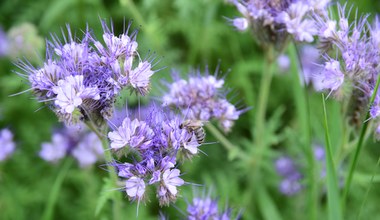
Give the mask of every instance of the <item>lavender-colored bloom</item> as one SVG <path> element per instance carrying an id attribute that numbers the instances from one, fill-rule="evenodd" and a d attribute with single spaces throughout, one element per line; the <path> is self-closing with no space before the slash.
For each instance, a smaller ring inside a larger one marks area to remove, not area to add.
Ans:
<path id="1" fill-rule="evenodd" d="M 340 69 L 340 65 L 339 61 L 333 60 L 330 61 L 325 63 L 325 64 L 324 68 L 319 77 L 315 79 L 320 82 L 321 89 L 327 89 L 333 91 L 338 90 L 343 83 L 344 81 L 344 75 Z"/>
<path id="2" fill-rule="evenodd" d="M 218 211 L 218 204 L 217 200 L 213 200 L 209 197 L 205 197 L 207 198 L 195 198 L 193 199 L 193 203 L 189 205 L 187 209 L 188 217 L 189 220 L 204 219 L 218 219 L 219 214 Z"/>
<path id="3" fill-rule="evenodd" d="M 83 83 L 83 75 L 77 75 L 75 76 L 69 76 L 63 80 L 59 80 L 57 86 L 53 87 L 53 92 L 57 95 L 55 102 L 56 106 L 60 108 L 59 111 L 70 114 L 80 105 L 82 104 L 83 100 L 87 98 L 91 99 L 96 100 L 100 99 L 99 90 L 95 87 L 85 87 Z"/>
<path id="4" fill-rule="evenodd" d="M 199 143 L 195 143 L 194 136 L 194 131 L 182 127 L 183 118 L 163 111 L 153 106 L 151 109 L 137 119 L 132 115 L 127 115 L 120 126 L 116 127 L 114 131 L 109 132 L 108 136 L 111 142 L 111 148 L 120 152 L 124 153 L 128 161 L 127 163 L 119 164 L 113 161 L 112 165 L 116 167 L 119 177 L 126 179 L 126 189 L 129 199 L 141 201 L 146 188 L 154 184 L 157 188 L 157 195 L 160 205 L 167 205 L 176 200 L 178 193 L 178 187 L 184 184 L 184 180 L 180 176 L 180 170 L 175 166 L 177 158 L 188 158 L 198 152 Z M 129 157 L 130 149 L 133 151 L 132 158 Z M 123 151 L 119 151 L 119 149 L 126 149 Z"/>
<path id="5" fill-rule="evenodd" d="M 43 67 L 39 68 L 33 67 L 28 61 L 20 62 L 19 67 L 26 73 L 25 75 L 29 80 L 33 90 L 41 101 L 49 103 L 60 119 L 68 124 L 72 124 L 82 120 L 91 120 L 101 124 L 112 115 L 113 104 L 122 89 L 128 88 L 145 96 L 149 90 L 150 78 L 155 72 L 151 67 L 156 64 L 150 63 L 155 59 L 141 60 L 137 50 L 137 44 L 136 39 L 137 31 L 133 31 L 129 36 L 128 34 L 130 23 L 126 32 L 119 36 L 115 36 L 111 27 L 111 31 L 103 20 L 102 22 L 104 43 L 102 43 L 93 36 L 89 30 L 84 31 L 82 40 L 74 36 L 68 26 L 68 37 L 64 36 L 64 43 L 58 37 L 53 35 L 52 40 L 47 43 L 47 51 L 46 60 Z"/>
<path id="6" fill-rule="evenodd" d="M 9 41 L 5 33 L 1 27 L 0 28 L 0 57 L 6 56 L 8 54 L 9 48 Z"/>
<path id="7" fill-rule="evenodd" d="M 108 136 L 111 141 L 111 148 L 116 150 L 124 147 L 128 145 L 133 148 L 139 147 L 143 148 L 149 145 L 154 134 L 152 129 L 143 121 L 140 122 L 137 118 L 132 121 L 128 118 L 125 118 L 121 126 L 117 128 L 117 131 L 109 132 Z"/>
<path id="8" fill-rule="evenodd" d="M 211 75 L 207 71 L 204 77 L 199 71 L 188 78 L 189 80 L 181 79 L 177 76 L 172 77 L 176 80 L 168 86 L 169 92 L 165 94 L 162 99 L 164 106 L 169 106 L 180 109 L 184 115 L 194 120 L 208 121 L 215 120 L 219 122 L 219 126 L 226 132 L 230 131 L 235 120 L 237 120 L 242 111 L 236 109 L 236 107 L 227 101 L 222 92 L 224 80 Z M 177 73 L 173 73 L 173 75 L 178 75 Z"/>
<path id="9" fill-rule="evenodd" d="M 188 206 L 186 212 L 186 219 L 192 220 L 205 219 L 215 219 L 222 220 L 239 219 L 240 217 L 239 215 L 234 218 L 232 216 L 232 212 L 230 208 L 226 208 L 225 210 L 220 210 L 218 206 L 218 201 L 217 199 L 213 199 L 210 195 L 204 195 L 200 196 L 194 196 L 192 203 L 188 203 Z"/>
<path id="10" fill-rule="evenodd" d="M 247 24 L 252 30 L 260 44 L 266 47 L 273 45 L 277 51 L 282 51 L 288 40 L 288 36 L 292 36 L 296 41 L 311 42 L 313 41 L 313 36 L 317 34 L 317 29 L 311 15 L 316 14 L 322 15 L 326 14 L 326 6 L 329 0 L 319 1 L 312 0 L 302 1 L 282 0 L 284 1 L 272 0 L 263 1 L 261 0 L 247 0 L 249 1 L 231 0 L 243 17 L 238 19 L 245 19 Z M 240 23 L 230 22 L 239 30 L 243 27 Z"/>
<path id="11" fill-rule="evenodd" d="M 283 180 L 282 180 L 279 187 L 280 192 L 284 194 L 284 195 L 291 196 L 296 194 L 303 188 L 299 180 L 287 179 L 287 178 Z"/>
<path id="12" fill-rule="evenodd" d="M 244 31 L 248 29 L 249 24 L 247 19 L 245 18 L 233 18 L 235 19 L 231 19 L 230 21 L 232 25 L 233 26 L 239 31 Z"/>
<path id="13" fill-rule="evenodd" d="M 102 145 L 99 139 L 96 135 L 97 134 L 87 131 L 84 126 L 79 124 L 79 126 L 66 126 L 53 134 L 52 138 L 52 142 L 46 142 L 42 143 L 42 147 L 40 153 L 39 151 L 39 156 L 46 161 L 54 163 L 67 156 L 71 155 L 77 160 L 80 167 L 87 167 L 95 163 L 103 157 L 103 150 Z"/>
<path id="14" fill-rule="evenodd" d="M 280 54 L 282 55 L 279 55 L 277 59 L 277 63 L 281 72 L 287 72 L 289 70 L 291 61 L 290 62 L 290 58 L 286 55 L 284 54 Z"/>
<path id="15" fill-rule="evenodd" d="M 74 149 L 72 149 L 71 153 L 73 157 L 77 160 L 81 168 L 82 167 L 86 167 L 91 165 L 95 163 L 101 158 L 103 157 L 103 148 L 101 143 L 99 139 L 96 135 L 95 133 L 87 133 L 82 139 Z"/>
<path id="16" fill-rule="evenodd" d="M 145 191 L 145 184 L 144 180 L 138 177 L 134 176 L 133 176 L 127 180 L 126 183 L 126 190 L 127 194 L 130 198 L 140 200 L 143 198 Z"/>
<path id="17" fill-rule="evenodd" d="M 63 134 L 57 133 L 52 135 L 52 142 L 46 142 L 42 143 L 42 148 L 40 152 L 39 151 L 39 156 L 46 161 L 51 162 L 56 162 L 65 157 L 69 149 L 69 140 Z"/>
<path id="18" fill-rule="evenodd" d="M 16 145 L 13 140 L 13 136 L 12 132 L 8 129 L 5 128 L 5 129 L 0 130 L 0 161 L 2 161 L 9 157 L 14 151 L 16 147 Z"/>
<path id="19" fill-rule="evenodd" d="M 275 162 L 275 164 L 276 170 L 279 174 L 280 175 L 284 177 L 291 175 L 295 172 L 297 172 L 297 170 L 296 166 L 294 162 L 290 157 L 285 156 L 278 158 Z"/>

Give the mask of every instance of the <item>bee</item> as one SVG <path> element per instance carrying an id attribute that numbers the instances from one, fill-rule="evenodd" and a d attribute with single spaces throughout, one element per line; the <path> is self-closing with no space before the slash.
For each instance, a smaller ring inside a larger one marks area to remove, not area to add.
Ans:
<path id="1" fill-rule="evenodd" d="M 202 121 L 198 120 L 186 120 L 178 126 L 181 129 L 185 129 L 189 132 L 194 133 L 195 136 L 197 140 L 198 144 L 202 144 L 204 142 L 206 135 L 206 134 L 203 128 L 204 125 Z"/>

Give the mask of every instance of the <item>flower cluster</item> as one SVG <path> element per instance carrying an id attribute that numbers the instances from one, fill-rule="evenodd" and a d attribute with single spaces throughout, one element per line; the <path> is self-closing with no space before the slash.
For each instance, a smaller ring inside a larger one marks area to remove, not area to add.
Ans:
<path id="1" fill-rule="evenodd" d="M 218 206 L 218 199 L 214 199 L 209 195 L 204 195 L 200 196 L 196 196 L 193 198 L 191 204 L 189 201 L 186 212 L 184 212 L 185 216 L 184 220 L 185 219 L 192 220 L 198 220 L 202 219 L 207 220 L 225 220 L 240 219 L 240 214 L 233 218 L 232 209 L 230 208 L 225 208 L 227 209 L 221 211 Z M 164 216 L 160 216 L 162 220 L 169 219 Z"/>
<path id="2" fill-rule="evenodd" d="M 325 89 L 334 92 L 338 95 L 343 95 L 345 83 L 349 87 L 361 87 L 362 84 L 367 84 L 375 79 L 377 72 L 379 60 L 379 46 L 376 42 L 379 37 L 376 34 L 379 29 L 379 25 L 369 26 L 367 19 L 367 15 L 350 23 L 346 14 L 346 5 L 338 5 L 339 16 L 338 21 L 334 20 L 331 15 L 321 16 L 316 17 L 319 30 L 318 35 L 320 43 L 319 45 L 320 51 L 325 59 L 324 67 L 319 76 L 321 83 L 321 89 Z M 329 54 L 336 56 L 331 58 Z"/>
<path id="3" fill-rule="evenodd" d="M 235 120 L 237 120 L 242 112 L 241 110 L 237 110 L 235 106 L 228 101 L 223 93 L 224 79 L 219 79 L 214 75 L 209 75 L 208 71 L 203 75 L 198 71 L 195 73 L 191 73 L 187 80 L 180 78 L 178 73 L 173 73 L 174 82 L 167 85 L 169 92 L 163 95 L 163 105 L 175 108 L 179 108 L 185 116 L 193 120 L 209 121 L 214 119 L 219 122 L 219 126 L 226 132 L 229 132 Z"/>
<path id="4" fill-rule="evenodd" d="M 248 29 L 250 27 L 260 43 L 265 46 L 270 45 L 275 45 L 276 50 L 281 51 L 286 43 L 288 36 L 292 36 L 296 41 L 305 42 L 313 42 L 313 36 L 318 33 L 314 22 L 311 18 L 311 14 L 326 14 L 326 6 L 329 2 L 329 0 L 325 0 L 319 1 L 315 0 L 299 1 L 285 0 L 281 1 L 277 0 L 250 0 L 244 1 L 234 0 L 230 0 L 236 7 L 243 16 L 231 20 L 232 25 L 236 27 L 240 31 Z"/>
<path id="5" fill-rule="evenodd" d="M 14 151 L 16 146 L 16 145 L 13 140 L 13 136 L 12 132 L 8 129 L 5 128 L 5 129 L 0 130 L 0 161 L 2 161 L 9 157 Z"/>
<path id="6" fill-rule="evenodd" d="M 372 25 L 368 21 L 368 15 L 359 17 L 350 22 L 348 18 L 352 9 L 352 7 L 347 10 L 347 5 L 338 5 L 338 20 L 334 19 L 332 14 L 323 16 L 314 16 L 318 27 L 319 46 L 320 52 L 325 61 L 321 72 L 314 77 L 319 86 L 319 90 L 327 90 L 336 98 L 342 100 L 348 100 L 349 104 L 348 116 L 351 124 L 356 126 L 361 125 L 364 119 L 371 95 L 373 94 L 380 67 L 380 56 L 379 52 L 380 46 L 379 42 L 380 24 L 377 18 Z M 377 118 L 377 111 L 379 102 L 376 100 L 370 112 L 372 118 Z"/>
<path id="7" fill-rule="evenodd" d="M 70 155 L 76 159 L 81 167 L 86 167 L 91 165 L 97 162 L 98 160 L 103 158 L 103 150 L 102 145 L 99 139 L 96 134 L 87 130 L 83 125 L 79 124 L 74 126 L 66 126 L 57 132 L 53 134 L 51 142 L 42 143 L 42 148 L 38 155 L 45 160 L 53 163 L 57 162 L 64 157 Z"/>
<path id="8" fill-rule="evenodd" d="M 124 118 L 120 126 L 115 127 L 113 131 L 109 132 L 110 146 L 111 150 L 119 154 L 119 157 L 124 156 L 127 161 L 123 163 L 113 162 L 112 165 L 117 168 L 118 176 L 125 179 L 125 190 L 129 198 L 140 202 L 144 197 L 148 185 L 157 185 L 157 195 L 160 205 L 167 205 L 171 202 L 175 201 L 178 194 L 178 187 L 184 184 L 184 180 L 180 176 L 180 171 L 177 166 L 177 158 L 188 159 L 199 152 L 198 147 L 202 144 L 197 137 L 198 133 L 193 128 L 189 126 L 187 121 L 178 116 L 164 112 L 153 106 L 143 119 L 135 117 L 128 116 Z M 200 124 L 198 129 L 202 129 L 202 124 Z"/>
<path id="9" fill-rule="evenodd" d="M 89 30 L 84 31 L 82 40 L 74 36 L 68 26 L 68 36 L 64 38 L 64 42 L 61 42 L 57 36 L 53 36 L 52 41 L 47 42 L 46 59 L 43 66 L 39 68 L 35 68 L 28 62 L 22 62 L 18 65 L 26 73 L 31 85 L 32 89 L 41 101 L 49 103 L 61 120 L 67 123 L 75 123 L 80 120 L 91 120 L 96 122 L 109 118 L 112 113 L 113 105 L 115 98 L 123 88 L 128 88 L 142 95 L 147 94 L 150 86 L 150 78 L 154 73 L 151 62 L 155 59 L 141 60 L 137 50 L 138 44 L 136 40 L 137 31 L 133 31 L 130 35 L 128 35 L 130 24 L 125 32 L 119 36 L 115 36 L 111 27 L 111 31 L 104 21 L 102 21 L 103 29 L 103 39 L 104 43 L 102 43 L 92 36 Z"/>
<path id="10" fill-rule="evenodd" d="M 275 167 L 278 174 L 283 178 L 279 185 L 279 189 L 281 193 L 285 195 L 290 196 L 294 195 L 301 191 L 304 187 L 302 184 L 303 176 L 300 170 L 301 168 L 293 159 L 287 156 L 280 156 L 275 162 Z M 320 178 L 322 179 L 326 176 L 325 159 L 325 153 L 324 148 L 319 146 L 314 146 L 314 156 L 316 160 L 319 164 L 321 169 L 320 170 Z"/>

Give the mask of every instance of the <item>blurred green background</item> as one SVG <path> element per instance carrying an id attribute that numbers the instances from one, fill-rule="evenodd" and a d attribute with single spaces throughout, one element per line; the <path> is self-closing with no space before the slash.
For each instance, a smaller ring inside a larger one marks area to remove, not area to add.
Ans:
<path id="1" fill-rule="evenodd" d="M 156 69 L 166 67 L 153 76 L 152 96 L 159 96 L 160 81 L 164 78 L 169 78 L 171 69 L 176 68 L 185 74 L 192 66 L 204 69 L 207 64 L 212 73 L 220 64 L 221 75 L 226 75 L 226 85 L 232 89 L 231 95 L 233 104 L 239 102 L 242 107 L 255 105 L 263 59 L 263 53 L 249 32 L 240 33 L 228 24 L 228 19 L 240 15 L 234 7 L 221 0 L 123 0 L 117 1 L 93 0 L 4 0 L 0 2 L 0 25 L 13 41 L 18 43 L 13 44 L 10 55 L 0 58 L 0 128 L 8 127 L 14 132 L 17 145 L 17 150 L 9 159 L 0 163 L 0 219 L 40 219 L 45 209 L 52 186 L 65 160 L 55 165 L 48 164 L 37 156 L 42 141 L 50 141 L 53 129 L 59 125 L 55 115 L 44 105 L 37 102 L 30 92 L 15 96 L 10 95 L 29 89 L 28 82 L 13 71 L 19 71 L 13 63 L 19 58 L 26 57 L 36 66 L 41 65 L 44 55 L 44 39 L 56 32 L 58 36 L 67 23 L 79 35 L 88 25 L 99 39 L 102 33 L 100 19 L 112 20 L 116 35 L 121 33 L 127 21 L 133 19 L 132 27 L 140 30 L 137 39 L 142 57 L 153 50 L 161 60 Z M 286 198 L 278 192 L 279 178 L 276 174 L 273 165 L 274 159 L 285 152 L 299 158 L 302 164 L 303 151 L 297 148 L 298 136 L 297 114 L 295 116 L 291 75 L 286 74 L 276 74 L 272 86 L 268 111 L 268 135 L 273 143 L 269 155 L 265 155 L 263 173 L 253 185 L 249 180 L 251 166 L 236 160 L 231 160 L 225 149 L 217 143 L 203 146 L 204 153 L 181 166 L 183 177 L 187 182 L 205 185 L 212 188 L 212 194 L 220 199 L 222 208 L 228 204 L 237 212 L 241 209 L 244 219 L 271 219 L 270 213 L 281 219 L 307 219 L 304 194 Z M 106 206 L 99 216 L 94 215 L 104 178 L 108 175 L 101 164 L 85 169 L 80 169 L 77 164 L 72 163 L 58 196 L 52 219 L 112 219 L 110 205 Z M 378 144 L 369 144 L 361 155 L 358 169 L 361 173 L 355 177 L 346 213 L 349 219 L 355 219 L 360 209 L 362 219 L 380 219 L 379 205 L 380 200 L 379 177 L 370 182 L 371 175 L 377 168 L 376 163 L 380 150 Z M 250 122 L 254 109 L 242 115 L 227 138 L 241 148 L 253 151 L 251 136 L 253 126 Z M 314 141 L 324 144 L 320 95 L 310 91 Z M 177 209 L 185 210 L 187 197 L 190 201 L 193 189 L 203 187 L 181 186 L 180 192 L 181 196 L 175 206 L 162 208 L 162 212 L 167 213 L 171 219 L 178 219 L 181 215 Z M 338 103 L 328 99 L 328 108 L 333 144 L 339 144 L 339 126 L 341 119 Z M 144 205 L 140 205 L 138 219 L 158 219 L 159 209 L 153 191 Z M 375 14 L 380 11 L 380 1 L 371 0 L 353 1 L 360 13 L 368 13 Z M 126 195 L 122 214 L 128 219 L 136 219 L 136 204 L 128 201 Z M 326 211 L 326 197 L 321 192 L 319 209 L 321 220 Z M 255 194 L 253 188 L 261 187 L 265 186 L 266 190 L 264 194 Z M 206 142 L 216 142 L 215 138 L 208 134 Z M 365 194 L 371 186 L 371 193 Z"/>

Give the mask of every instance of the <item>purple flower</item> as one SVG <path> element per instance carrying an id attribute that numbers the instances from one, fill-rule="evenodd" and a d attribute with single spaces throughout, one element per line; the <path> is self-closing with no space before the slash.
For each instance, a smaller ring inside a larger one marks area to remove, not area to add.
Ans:
<path id="1" fill-rule="evenodd" d="M 83 83 L 83 75 L 77 75 L 75 76 L 69 76 L 63 80 L 59 80 L 57 86 L 53 87 L 53 92 L 57 95 L 55 102 L 56 106 L 59 107 L 61 112 L 71 114 L 75 109 L 77 107 L 82 104 L 83 100 L 87 98 L 91 99 L 96 100 L 100 99 L 100 97 L 98 89 L 94 87 L 86 88 Z"/>
<path id="2" fill-rule="evenodd" d="M 33 67 L 28 61 L 20 62 L 18 66 L 23 70 L 24 76 L 28 78 L 34 91 L 40 100 L 48 104 L 52 103 L 51 106 L 58 116 L 60 120 L 70 124 L 76 123 L 81 120 L 91 120 L 99 123 L 105 123 L 105 119 L 112 117 L 113 103 L 117 97 L 124 88 L 129 88 L 145 96 L 149 90 L 150 78 L 155 72 L 152 68 L 151 62 L 155 59 L 146 60 L 142 61 L 137 51 L 137 44 L 136 39 L 137 31 L 133 31 L 129 36 L 128 34 L 130 23 L 126 32 L 118 36 L 114 36 L 113 29 L 110 30 L 104 21 L 102 20 L 104 44 L 93 37 L 88 29 L 84 32 L 82 40 L 73 36 L 68 25 L 67 34 L 62 42 L 57 36 L 53 35 L 52 40 L 47 43 L 46 56 L 46 60 L 43 67 L 39 68 Z"/>
<path id="3" fill-rule="evenodd" d="M 73 157 L 77 160 L 81 168 L 82 167 L 86 167 L 91 165 L 95 163 L 101 158 L 103 157 L 103 148 L 101 143 L 99 139 L 96 135 L 95 133 L 88 133 L 88 134 L 83 137 L 83 138 L 74 149 L 72 149 L 71 153 Z"/>
<path id="4" fill-rule="evenodd" d="M 293 160 L 289 157 L 284 156 L 279 158 L 278 158 L 275 163 L 276 170 L 279 174 L 280 175 L 284 177 L 288 176 L 292 174 L 297 171 L 296 165 L 295 165 Z"/>
<path id="5" fill-rule="evenodd" d="M 211 75 L 207 72 L 203 77 L 198 70 L 198 72 L 189 77 L 188 80 L 177 78 L 179 77 L 174 76 L 175 81 L 167 86 L 169 90 L 162 98 L 164 106 L 169 106 L 180 109 L 184 115 L 194 120 L 207 121 L 214 119 L 219 122 L 219 126 L 226 132 L 230 131 L 234 121 L 238 119 L 242 111 L 236 109 L 236 107 L 227 101 L 222 92 L 224 83 L 224 80 Z"/>
<path id="6" fill-rule="evenodd" d="M 280 192 L 284 194 L 284 195 L 291 196 L 297 194 L 303 187 L 299 181 L 300 180 L 287 179 L 282 180 L 279 187 Z"/>
<path id="7" fill-rule="evenodd" d="M 2 57 L 8 55 L 9 49 L 9 41 L 6 35 L 6 34 L 0 26 L 0 57 Z"/>
<path id="8" fill-rule="evenodd" d="M 287 55 L 283 54 L 282 54 L 280 55 L 279 55 L 277 59 L 277 63 L 281 72 L 287 72 L 289 70 L 291 62 L 289 57 Z"/>
<path id="9" fill-rule="evenodd" d="M 138 112 L 139 120 L 132 115 L 127 115 L 120 126 L 116 127 L 114 131 L 109 132 L 108 136 L 111 142 L 111 149 L 117 150 L 125 148 L 123 152 L 127 162 L 120 164 L 114 161 L 112 164 L 117 170 L 119 177 L 126 179 L 126 189 L 128 197 L 131 199 L 140 201 L 143 197 L 146 188 L 154 184 L 157 188 L 157 195 L 160 205 L 167 205 L 176 200 L 178 193 L 178 187 L 184 184 L 184 180 L 180 176 L 180 170 L 176 168 L 177 158 L 188 158 L 196 154 L 200 145 L 195 138 L 195 131 L 188 129 L 183 126 L 184 121 L 183 117 L 168 113 L 153 106 L 143 114 L 143 118 Z"/>
<path id="10" fill-rule="evenodd" d="M 95 163 L 99 160 L 103 158 L 103 150 L 102 145 L 99 139 L 95 133 L 90 132 L 86 129 L 85 129 L 84 125 L 78 124 L 80 126 L 66 126 L 53 134 L 52 138 L 52 142 L 46 142 L 42 143 L 42 147 L 40 153 L 39 151 L 39 156 L 46 161 L 54 163 L 67 156 L 71 155 L 77 160 L 80 167 L 87 167 Z"/>
<path id="11" fill-rule="evenodd" d="M 188 206 L 186 212 L 186 219 L 192 220 L 205 219 L 218 219 L 223 220 L 238 219 L 240 218 L 239 214 L 238 216 L 234 218 L 232 217 L 232 213 L 230 208 L 226 208 L 225 210 L 220 210 L 218 207 L 218 201 L 217 199 L 213 199 L 210 195 L 204 195 L 202 196 L 194 196 L 192 203 L 188 203 Z"/>
<path id="12" fill-rule="evenodd" d="M 64 157 L 65 157 L 69 149 L 69 141 L 63 134 L 55 133 L 57 134 L 53 134 L 51 143 L 47 142 L 42 143 L 42 148 L 40 152 L 39 151 L 39 156 L 46 161 L 55 163 Z"/>
<path id="13" fill-rule="evenodd" d="M 125 184 L 127 194 L 130 198 L 139 200 L 139 201 L 143 198 L 145 191 L 145 184 L 144 180 L 138 177 L 134 176 L 133 176 L 127 180 Z"/>
<path id="14" fill-rule="evenodd" d="M 121 126 L 117 128 L 117 131 L 109 132 L 108 136 L 111 141 L 111 148 L 116 150 L 124 147 L 128 145 L 132 148 L 136 148 L 139 147 L 143 148 L 149 145 L 154 134 L 152 129 L 143 121 L 140 122 L 138 119 L 130 120 L 130 118 L 125 118 Z"/>
<path id="15" fill-rule="evenodd" d="M 12 132 L 8 129 L 5 128 L 5 129 L 0 130 L 0 161 L 3 161 L 11 155 L 14 151 L 16 147 L 16 145 L 13 140 L 13 136 Z"/>
<path id="16" fill-rule="evenodd" d="M 315 14 L 322 15 L 326 14 L 326 6 L 329 0 L 317 1 L 313 0 L 303 1 L 297 1 L 285 0 L 281 1 L 269 0 L 265 1 L 259 0 L 251 0 L 245 1 L 241 0 L 234 0 L 230 1 L 234 4 L 243 17 L 243 18 L 234 19 L 231 23 L 239 30 L 247 29 L 249 27 L 251 28 L 258 41 L 264 48 L 273 45 L 277 51 L 282 51 L 288 40 L 288 36 L 292 36 L 296 41 L 307 42 L 313 42 L 313 36 L 317 34 L 317 29 L 314 20 L 310 18 Z"/>
<path id="17" fill-rule="evenodd" d="M 344 75 L 340 69 L 340 65 L 339 61 L 333 60 L 330 61 L 325 63 L 324 69 L 323 70 L 320 75 L 315 79 L 319 81 L 320 88 L 323 89 L 327 89 L 333 91 L 338 90 L 343 83 L 344 81 Z"/>

